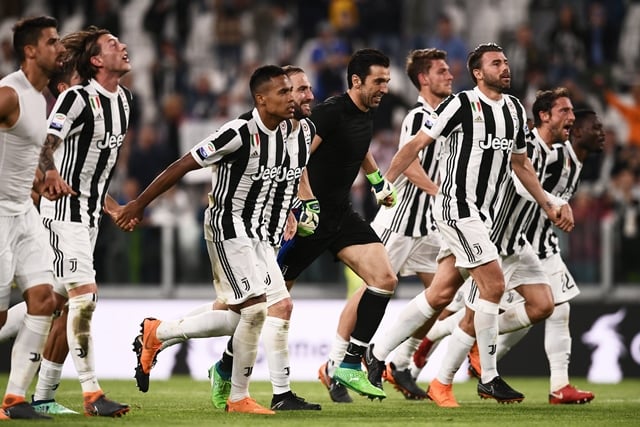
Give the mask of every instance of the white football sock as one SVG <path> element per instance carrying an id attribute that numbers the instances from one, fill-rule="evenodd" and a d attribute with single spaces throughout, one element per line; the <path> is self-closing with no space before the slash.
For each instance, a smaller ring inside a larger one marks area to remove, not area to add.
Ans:
<path id="1" fill-rule="evenodd" d="M 240 318 L 237 326 L 233 335 L 233 341 L 234 359 L 231 378 L 232 385 L 229 400 L 235 402 L 243 399 L 249 396 L 249 383 L 256 358 L 259 338 L 267 315 L 267 307 L 266 302 L 261 302 L 241 309 Z"/>
<path id="2" fill-rule="evenodd" d="M 193 309 L 189 312 L 180 318 L 182 319 L 194 316 L 199 314 L 213 309 L 213 302 L 208 302 L 198 306 Z M 162 342 L 160 350 L 164 350 L 168 347 L 187 341 L 184 337 L 178 337 L 176 338 L 172 338 Z"/>
<path id="3" fill-rule="evenodd" d="M 441 366 L 437 375 L 437 380 L 441 383 L 447 385 L 452 384 L 455 374 L 458 370 L 475 342 L 476 338 L 467 334 L 463 330 L 458 327 L 456 327 L 451 334 L 448 341 L 448 345 L 445 357 L 443 358 Z"/>
<path id="4" fill-rule="evenodd" d="M 396 321 L 375 344 L 372 353 L 379 360 L 384 361 L 389 354 L 398 346 L 407 339 L 421 326 L 435 314 L 435 310 L 428 303 L 426 297 L 425 292 L 421 292 L 406 305 L 398 317 Z"/>
<path id="5" fill-rule="evenodd" d="M 22 326 L 20 328 L 13 345 L 11 356 L 11 367 L 7 387 L 5 393 L 25 397 L 27 389 L 31 383 L 40 364 L 44 345 L 51 326 L 52 316 L 31 315 L 27 313 L 24 317 Z"/>
<path id="6" fill-rule="evenodd" d="M 24 317 L 27 312 L 26 302 L 23 301 L 10 307 L 7 313 L 7 318 L 5 324 L 0 329 L 0 344 L 16 337 L 21 326 L 22 326 Z"/>
<path id="7" fill-rule="evenodd" d="M 499 333 L 501 334 L 515 331 L 532 325 L 532 322 L 526 312 L 526 308 L 524 302 L 511 307 L 499 315 L 498 322 Z"/>
<path id="8" fill-rule="evenodd" d="M 426 337 L 434 343 L 451 334 L 454 329 L 456 328 L 460 321 L 464 316 L 466 310 L 461 309 L 446 318 L 442 320 L 437 320 L 430 330 L 428 332 Z"/>
<path id="9" fill-rule="evenodd" d="M 568 301 L 556 306 L 552 314 L 545 321 L 545 327 L 544 344 L 550 367 L 550 392 L 556 391 L 569 384 L 569 379 L 568 370 L 571 354 L 571 345 L 572 341 L 569 327 L 570 307 Z"/>
<path id="10" fill-rule="evenodd" d="M 474 325 L 482 370 L 482 383 L 486 383 L 490 381 L 498 375 L 496 359 L 498 328 L 498 304 L 481 299 L 479 299 L 477 305 L 477 310 L 474 316 Z"/>
<path id="11" fill-rule="evenodd" d="M 69 299 L 68 307 L 67 330 L 67 336 L 69 351 L 75 366 L 82 389 L 83 393 L 89 393 L 99 391 L 100 387 L 95 371 L 94 350 L 91 333 L 91 327 L 92 317 L 96 306 L 97 294 L 90 293 L 71 297 Z"/>
<path id="12" fill-rule="evenodd" d="M 178 338 L 186 339 L 195 338 L 202 338 L 232 335 L 239 321 L 240 315 L 231 310 L 209 310 L 190 317 L 186 317 L 182 319 L 162 321 L 158 327 L 156 333 L 158 338 L 162 341 Z"/>
<path id="13" fill-rule="evenodd" d="M 419 346 L 422 340 L 414 337 L 411 337 L 399 345 L 396 351 L 392 360 L 397 370 L 403 370 L 408 368 L 413 355 Z"/>
<path id="14" fill-rule="evenodd" d="M 327 372 L 329 377 L 333 377 L 333 374 L 344 358 L 347 349 L 350 341 L 345 340 L 338 334 L 336 334 L 329 355 L 329 360 L 327 366 Z"/>
<path id="15" fill-rule="evenodd" d="M 290 390 L 290 369 L 288 343 L 289 327 L 290 321 L 271 316 L 267 316 L 262 332 L 263 336 L 262 341 L 265 349 L 273 392 L 274 395 L 285 393 Z"/>
<path id="16" fill-rule="evenodd" d="M 33 399 L 34 401 L 55 399 L 55 394 L 60 382 L 62 371 L 64 365 L 44 359 L 42 359 L 38 376 L 38 380 L 35 389 Z"/>
<path id="17" fill-rule="evenodd" d="M 529 326 L 513 332 L 498 335 L 496 360 L 498 361 L 516 345 L 530 330 L 532 326 Z"/>

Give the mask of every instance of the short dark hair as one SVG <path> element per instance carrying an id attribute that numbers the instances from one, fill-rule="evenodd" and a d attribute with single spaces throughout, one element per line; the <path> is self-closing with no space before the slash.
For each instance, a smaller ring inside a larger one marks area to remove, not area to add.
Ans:
<path id="1" fill-rule="evenodd" d="M 575 118 L 574 122 L 573 127 L 579 128 L 583 126 L 584 122 L 592 116 L 596 116 L 597 115 L 595 111 L 590 109 L 584 108 L 580 109 L 574 110 L 574 114 Z"/>
<path id="2" fill-rule="evenodd" d="M 472 72 L 476 69 L 480 69 L 482 56 L 487 52 L 503 52 L 503 48 L 494 43 L 486 43 L 479 45 L 472 51 L 468 54 L 467 61 L 467 68 L 473 82 L 477 84 L 477 80 Z"/>
<path id="3" fill-rule="evenodd" d="M 37 45 L 43 29 L 50 28 L 58 28 L 58 22 L 55 18 L 48 16 L 38 16 L 21 19 L 13 27 L 13 46 L 14 52 L 19 62 L 23 62 L 25 60 L 24 47 L 28 45 Z"/>
<path id="4" fill-rule="evenodd" d="M 305 72 L 301 67 L 292 65 L 287 65 L 282 67 L 285 72 L 288 76 L 290 76 L 301 73 L 305 73 Z"/>
<path id="5" fill-rule="evenodd" d="M 419 73 L 428 73 L 434 60 L 446 60 L 448 54 L 444 51 L 436 48 L 429 48 L 427 49 L 422 49 L 412 50 L 409 54 L 406 61 L 406 73 L 415 87 L 420 91 L 420 83 L 418 77 Z"/>
<path id="6" fill-rule="evenodd" d="M 539 114 L 541 112 L 550 112 L 557 100 L 563 97 L 570 98 L 570 93 L 568 89 L 564 87 L 558 87 L 550 90 L 541 90 L 536 93 L 536 98 L 532 106 L 532 111 L 534 124 L 535 128 L 541 125 L 541 120 Z"/>
<path id="7" fill-rule="evenodd" d="M 252 97 L 254 97 L 261 86 L 268 82 L 272 79 L 284 75 L 288 75 L 282 67 L 275 65 L 263 65 L 265 66 L 258 67 L 253 73 L 250 78 L 249 86 Z"/>
<path id="8" fill-rule="evenodd" d="M 97 41 L 102 35 L 111 34 L 109 30 L 99 28 L 95 26 L 89 26 L 86 30 L 82 30 L 71 33 L 63 38 L 62 41 L 67 51 L 65 54 L 66 60 L 73 62 L 81 78 L 86 80 L 96 77 L 98 70 L 91 62 L 91 57 L 101 54 L 101 48 Z"/>
<path id="9" fill-rule="evenodd" d="M 388 68 L 390 65 L 390 59 L 383 53 L 377 49 L 365 48 L 356 51 L 350 58 L 347 68 L 347 83 L 349 90 L 353 85 L 351 78 L 354 74 L 358 76 L 363 83 L 370 72 L 370 67 L 376 65 Z"/>
<path id="10" fill-rule="evenodd" d="M 57 87 L 59 83 L 63 83 L 70 84 L 71 78 L 75 70 L 75 63 L 69 60 L 65 60 L 61 69 L 57 70 L 52 74 L 50 78 L 47 86 L 52 95 L 56 98 L 58 97 L 60 93 Z"/>

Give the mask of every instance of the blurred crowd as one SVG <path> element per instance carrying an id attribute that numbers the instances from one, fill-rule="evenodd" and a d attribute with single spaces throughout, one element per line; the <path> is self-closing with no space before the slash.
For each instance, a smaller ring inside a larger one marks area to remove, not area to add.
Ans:
<path id="1" fill-rule="evenodd" d="M 60 19 L 60 35 L 91 25 L 107 28 L 127 44 L 134 71 L 126 75 L 123 83 L 135 93 L 135 111 L 110 194 L 123 204 L 138 194 L 158 173 L 221 123 L 252 108 L 247 79 L 256 66 L 268 63 L 301 65 L 312 80 L 316 101 L 346 90 L 346 64 L 351 52 L 362 47 L 378 47 L 392 58 L 391 90 L 376 113 L 374 154 L 383 172 L 396 150 L 401 119 L 418 96 L 404 73 L 404 60 L 410 49 L 436 47 L 447 51 L 456 91 L 472 87 L 465 65 L 467 52 L 478 44 L 492 40 L 504 47 L 511 66 L 512 92 L 529 108 L 537 90 L 563 85 L 571 90 L 575 108 L 591 108 L 599 114 L 608 130 L 604 153 L 589 159 L 584 166 L 582 188 L 573 201 L 576 228 L 566 239 L 565 257 L 575 277 L 580 283 L 599 283 L 602 240 L 601 223 L 613 218 L 615 281 L 640 283 L 640 264 L 635 261 L 635 249 L 640 247 L 640 0 L 285 0 L 31 0 L 0 2 L 0 77 L 17 68 L 11 45 L 11 27 L 19 17 L 45 13 Z M 209 178 L 206 173 L 192 176 L 149 209 L 147 222 L 151 225 L 168 225 L 176 228 L 174 243 L 178 282 L 209 282 L 210 272 L 201 270 L 207 265 L 201 223 Z M 159 283 L 162 235 L 155 226 L 127 234 L 118 232 L 105 219 L 95 258 L 99 282 Z M 369 219 L 376 210 L 364 179 L 353 187 L 353 201 Z"/>

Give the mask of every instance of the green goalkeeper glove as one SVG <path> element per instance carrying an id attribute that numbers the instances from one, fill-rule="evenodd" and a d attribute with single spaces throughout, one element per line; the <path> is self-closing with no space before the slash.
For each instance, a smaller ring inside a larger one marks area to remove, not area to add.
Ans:
<path id="1" fill-rule="evenodd" d="M 372 186 L 372 191 L 376 197 L 377 203 L 388 207 L 392 207 L 396 205 L 398 199 L 396 190 L 392 183 L 386 180 L 381 174 L 378 169 L 374 172 L 366 175 L 368 180 Z"/>
<path id="2" fill-rule="evenodd" d="M 311 236 L 315 231 L 319 223 L 320 205 L 317 199 L 301 200 L 300 216 L 298 220 L 297 230 L 297 234 L 303 237 Z"/>

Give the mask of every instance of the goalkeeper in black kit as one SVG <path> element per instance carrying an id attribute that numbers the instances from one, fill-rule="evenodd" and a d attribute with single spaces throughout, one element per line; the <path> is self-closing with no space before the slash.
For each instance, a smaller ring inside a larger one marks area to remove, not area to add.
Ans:
<path id="1" fill-rule="evenodd" d="M 306 236 L 299 234 L 294 241 L 281 249 L 278 259 L 289 290 L 301 272 L 326 250 L 353 270 L 366 284 L 348 300 L 341 317 L 336 337 L 327 363 L 322 365 L 318 377 L 329 390 L 332 400 L 339 402 L 351 402 L 347 388 L 370 398 L 386 398 L 380 384 L 371 384 L 361 366 L 361 360 L 385 312 L 386 307 L 395 290 L 397 280 L 384 247 L 377 235 L 365 220 L 355 212 L 350 202 L 350 189 L 361 168 L 367 175 L 379 204 L 392 207 L 397 201 L 396 193 L 391 183 L 384 180 L 369 149 L 373 132 L 373 113 L 388 90 L 390 78 L 389 58 L 377 49 L 363 49 L 355 52 L 350 59 L 347 71 L 348 90 L 344 93 L 330 98 L 313 109 L 312 118 L 317 131 L 312 143 L 312 154 L 300 184 L 299 199 L 305 202 L 300 221 L 311 229 L 315 214 L 319 220 L 316 231 Z"/>

